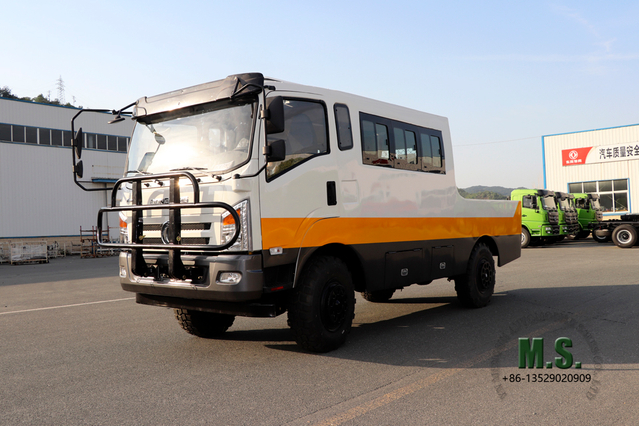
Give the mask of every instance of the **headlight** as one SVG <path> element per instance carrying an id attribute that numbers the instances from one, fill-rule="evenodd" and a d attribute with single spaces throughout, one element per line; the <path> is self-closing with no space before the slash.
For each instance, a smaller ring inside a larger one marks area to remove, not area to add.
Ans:
<path id="1" fill-rule="evenodd" d="M 240 227 L 239 236 L 236 242 L 227 250 L 240 251 L 248 251 L 250 246 L 250 234 L 249 229 L 250 217 L 250 213 L 248 200 L 244 200 L 233 207 L 240 219 Z M 235 231 L 235 224 L 233 216 L 227 210 L 222 214 L 221 229 L 221 244 L 224 244 L 231 240 Z"/>

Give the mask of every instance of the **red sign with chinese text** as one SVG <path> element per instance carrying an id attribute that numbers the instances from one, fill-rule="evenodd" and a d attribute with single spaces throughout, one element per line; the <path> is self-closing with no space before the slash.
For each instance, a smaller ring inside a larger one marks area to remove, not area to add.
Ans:
<path id="1" fill-rule="evenodd" d="M 562 166 L 578 165 L 582 165 L 586 163 L 586 159 L 589 153 L 593 147 L 586 147 L 584 148 L 574 148 L 570 149 L 562 150 Z"/>

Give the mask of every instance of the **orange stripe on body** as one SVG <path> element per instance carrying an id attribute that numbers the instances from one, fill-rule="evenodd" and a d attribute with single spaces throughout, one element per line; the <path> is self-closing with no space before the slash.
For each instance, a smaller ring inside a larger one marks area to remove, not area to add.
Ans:
<path id="1" fill-rule="evenodd" d="M 514 217 L 466 218 L 329 218 L 261 218 L 263 250 L 273 247 L 291 248 L 308 247 L 318 247 L 332 243 L 341 243 L 346 245 L 447 239 L 479 237 L 485 235 L 497 236 L 508 235 L 519 235 L 521 231 L 521 210 L 518 206 Z"/>

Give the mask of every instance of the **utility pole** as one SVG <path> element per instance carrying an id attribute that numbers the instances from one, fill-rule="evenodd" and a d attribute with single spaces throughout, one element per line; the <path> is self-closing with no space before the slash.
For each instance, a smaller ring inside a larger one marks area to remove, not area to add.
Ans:
<path id="1" fill-rule="evenodd" d="M 65 104 L 65 88 L 63 80 L 61 76 L 61 74 L 58 80 L 57 80 L 58 100 L 62 106 Z"/>

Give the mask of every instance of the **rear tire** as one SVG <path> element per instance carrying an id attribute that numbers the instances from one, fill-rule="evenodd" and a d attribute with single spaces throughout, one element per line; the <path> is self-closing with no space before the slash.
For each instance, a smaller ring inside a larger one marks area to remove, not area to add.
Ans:
<path id="1" fill-rule="evenodd" d="M 190 334 L 204 338 L 212 338 L 220 336 L 230 328 L 234 321 L 235 315 L 220 314 L 216 313 L 199 311 L 187 309 L 174 309 L 175 316 L 182 328 Z"/>
<path id="2" fill-rule="evenodd" d="M 307 350 L 314 352 L 328 352 L 341 346 L 345 341 L 347 335 L 350 331 L 354 314 L 355 299 L 351 275 L 345 263 L 337 257 L 321 256 L 310 260 L 304 269 L 299 282 L 293 291 L 288 308 L 288 322 L 298 345 Z"/>
<path id="3" fill-rule="evenodd" d="M 612 236 L 612 240 L 618 247 L 625 248 L 631 248 L 636 244 L 637 240 L 637 230 L 631 225 L 620 225 L 613 231 Z"/>
<path id="4" fill-rule="evenodd" d="M 393 295 L 396 289 L 390 289 L 388 290 L 382 290 L 366 292 L 362 292 L 362 297 L 366 300 L 370 302 L 379 303 L 383 303 L 389 301 Z"/>
<path id="5" fill-rule="evenodd" d="M 495 280 L 495 267 L 493 257 L 489 247 L 482 243 L 475 246 L 471 254 L 465 275 L 454 277 L 457 296 L 462 305 L 469 308 L 479 308 L 488 305 L 494 292 Z"/>

